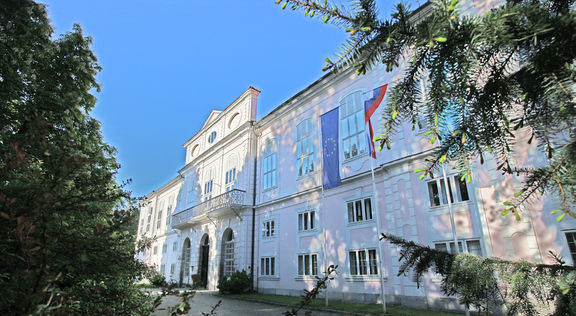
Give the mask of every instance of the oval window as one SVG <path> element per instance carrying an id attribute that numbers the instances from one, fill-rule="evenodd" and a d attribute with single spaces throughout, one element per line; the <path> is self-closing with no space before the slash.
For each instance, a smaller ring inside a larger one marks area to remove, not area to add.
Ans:
<path id="1" fill-rule="evenodd" d="M 208 139 L 208 142 L 211 144 L 215 141 L 216 137 L 216 131 L 213 131 L 210 135 Z"/>
<path id="2" fill-rule="evenodd" d="M 231 118 L 228 125 L 229 129 L 232 129 L 238 126 L 239 120 L 239 113 L 235 113 Z"/>
<path id="3" fill-rule="evenodd" d="M 200 146 L 196 145 L 192 148 L 191 153 L 192 158 L 194 156 L 198 153 L 198 149 L 199 147 Z"/>

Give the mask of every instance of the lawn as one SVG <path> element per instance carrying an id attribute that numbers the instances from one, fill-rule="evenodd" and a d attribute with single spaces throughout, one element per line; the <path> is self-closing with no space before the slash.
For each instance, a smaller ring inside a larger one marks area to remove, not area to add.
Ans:
<path id="1" fill-rule="evenodd" d="M 301 298 L 290 296 L 267 295 L 252 293 L 246 293 L 244 294 L 229 294 L 225 297 L 236 299 L 254 300 L 264 302 L 270 302 L 292 306 L 299 304 Z M 338 301 L 330 301 L 328 309 L 356 313 L 372 314 L 376 315 L 382 312 L 382 308 L 381 304 L 361 304 Z M 458 314 L 456 313 L 426 310 L 412 309 L 399 306 L 387 306 L 387 314 L 395 316 L 454 316 Z M 322 308 L 326 305 L 324 299 L 315 299 L 309 306 Z"/>

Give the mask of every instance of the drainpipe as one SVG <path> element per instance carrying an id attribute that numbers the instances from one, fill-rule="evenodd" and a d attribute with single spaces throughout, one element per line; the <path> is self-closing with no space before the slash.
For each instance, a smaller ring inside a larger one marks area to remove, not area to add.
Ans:
<path id="1" fill-rule="evenodd" d="M 251 269 L 250 273 L 251 281 L 251 290 L 254 291 L 254 272 L 255 268 L 254 263 L 255 249 L 255 228 L 256 196 L 256 191 L 257 187 L 256 183 L 257 179 L 257 136 L 255 130 L 255 121 L 251 121 L 251 124 L 253 140 L 252 145 L 253 149 L 252 153 L 254 158 L 253 179 L 253 189 L 252 196 L 253 194 L 252 209 L 252 230 L 251 235 L 252 233 L 251 239 L 252 237 L 251 244 Z"/>

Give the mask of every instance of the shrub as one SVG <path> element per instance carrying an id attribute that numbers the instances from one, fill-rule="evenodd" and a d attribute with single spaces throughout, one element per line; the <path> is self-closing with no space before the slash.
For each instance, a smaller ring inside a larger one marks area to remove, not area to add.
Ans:
<path id="1" fill-rule="evenodd" d="M 167 284 L 166 280 L 164 275 L 154 270 L 151 273 L 150 277 L 149 275 L 149 280 L 152 285 L 158 287 L 165 287 Z"/>
<path id="2" fill-rule="evenodd" d="M 244 292 L 249 288 L 251 284 L 251 280 L 249 276 L 244 269 L 241 271 L 236 271 L 230 277 L 224 276 L 220 277 L 218 284 L 218 288 L 221 293 L 229 293 L 236 294 Z"/>

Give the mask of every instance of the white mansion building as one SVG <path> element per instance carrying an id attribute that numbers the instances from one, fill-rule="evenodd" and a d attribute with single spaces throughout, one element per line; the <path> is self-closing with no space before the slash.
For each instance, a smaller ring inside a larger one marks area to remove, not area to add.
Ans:
<path id="1" fill-rule="evenodd" d="M 257 292 L 281 295 L 301 295 L 303 289 L 312 287 L 315 275 L 321 275 L 327 265 L 338 264 L 338 275 L 329 285 L 329 298 L 367 302 L 379 302 L 381 277 L 385 285 L 386 301 L 420 307 L 451 307 L 452 301 L 444 297 L 439 288 L 439 280 L 433 275 L 427 275 L 419 289 L 411 276 L 398 276 L 398 248 L 386 242 L 378 242 L 377 230 L 438 248 L 453 251 L 452 226 L 447 205 L 446 184 L 452 196 L 456 231 L 461 250 L 483 256 L 495 256 L 507 259 L 526 259 L 536 262 L 548 262 L 548 250 L 556 251 L 571 265 L 576 261 L 576 219 L 566 217 L 560 224 L 548 211 L 558 209 L 556 197 L 545 196 L 526 211 L 518 222 L 511 216 L 501 216 L 503 202 L 511 199 L 521 186 L 520 180 L 498 173 L 495 160 L 475 166 L 475 175 L 470 183 L 461 182 L 456 173 L 449 174 L 448 179 L 420 180 L 413 170 L 422 167 L 431 146 L 423 136 L 406 124 L 398 131 L 391 149 L 377 152 L 374 193 L 364 122 L 364 103 L 373 89 L 393 81 L 394 75 L 379 66 L 361 77 L 350 71 L 325 75 L 260 119 L 256 115 L 259 90 L 250 87 L 223 110 L 213 110 L 200 130 L 185 143 L 186 160 L 175 178 L 148 195 L 140 211 L 138 237 L 154 238 L 152 246 L 138 256 L 171 281 L 191 284 L 193 274 L 206 289 L 216 289 L 218 278 L 238 270 L 246 270 L 253 278 L 253 287 Z M 341 185 L 335 188 L 322 190 L 322 152 L 319 116 L 335 108 L 339 111 L 338 137 Z M 519 145 L 516 158 L 519 165 L 530 166 L 539 163 L 534 146 Z M 378 126 L 383 104 L 372 117 L 372 126 Z"/>

